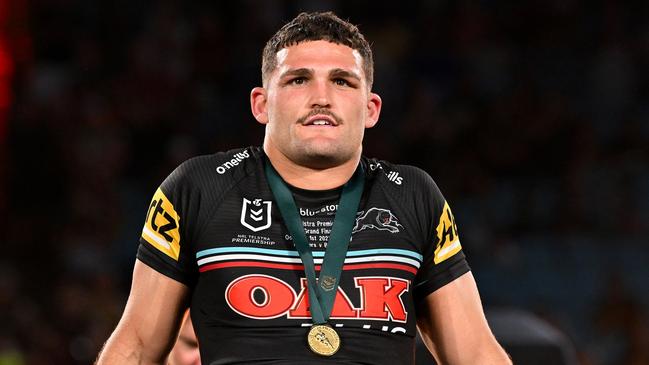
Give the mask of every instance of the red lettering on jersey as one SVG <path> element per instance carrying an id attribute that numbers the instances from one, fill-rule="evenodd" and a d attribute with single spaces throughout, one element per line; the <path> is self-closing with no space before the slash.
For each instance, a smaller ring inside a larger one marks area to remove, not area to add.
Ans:
<path id="1" fill-rule="evenodd" d="M 360 314 L 361 318 L 369 318 L 386 320 L 390 319 L 400 322 L 406 322 L 407 314 L 404 304 L 401 299 L 401 295 L 405 292 L 409 290 L 409 281 L 401 279 L 384 277 L 355 278 L 356 287 L 360 288 L 362 304 Z"/>
<path id="2" fill-rule="evenodd" d="M 297 297 L 295 306 L 289 311 L 288 316 L 290 318 L 311 318 L 310 312 L 308 308 L 309 304 L 308 296 L 308 292 L 306 288 L 306 278 L 301 278 L 301 290 Z"/>
<path id="3" fill-rule="evenodd" d="M 349 299 L 342 289 L 338 286 L 330 318 L 357 318 L 357 311 L 353 306 Z M 309 303 L 309 299 L 307 287 L 307 282 L 306 278 L 301 278 L 301 290 L 296 300 L 296 305 L 289 311 L 288 318 L 311 318 L 311 314 L 308 308 Z"/>
<path id="4" fill-rule="evenodd" d="M 243 316 L 256 319 L 271 319 L 280 317 L 285 315 L 289 318 L 311 318 L 306 279 L 302 278 L 300 282 L 301 289 L 299 294 L 286 282 L 271 276 L 256 274 L 251 274 L 236 279 L 229 284 L 225 294 L 226 300 L 231 309 Z M 409 280 L 387 277 L 361 277 L 355 279 L 355 286 L 360 289 L 361 307 L 356 309 L 342 288 L 338 287 L 330 319 L 352 319 L 356 318 L 382 320 L 391 320 L 405 323 L 407 319 L 407 313 L 400 295 L 409 290 Z"/>
<path id="5" fill-rule="evenodd" d="M 296 295 L 293 289 L 288 284 L 281 280 L 270 276 L 262 275 L 246 275 L 235 280 L 230 284 L 226 290 L 226 300 L 229 306 L 236 312 L 246 317 L 258 319 L 270 319 L 279 317 L 285 314 L 291 308 Z M 263 300 L 257 297 L 263 296 Z"/>
<path id="6" fill-rule="evenodd" d="M 332 309 L 331 318 L 358 318 L 358 310 L 353 307 L 351 302 L 342 288 L 338 287 L 334 304 Z"/>

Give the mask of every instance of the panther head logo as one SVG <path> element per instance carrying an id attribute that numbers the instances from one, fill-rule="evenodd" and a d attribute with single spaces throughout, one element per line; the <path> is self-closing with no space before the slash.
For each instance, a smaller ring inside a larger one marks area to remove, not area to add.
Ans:
<path id="1" fill-rule="evenodd" d="M 352 233 L 354 233 L 367 229 L 387 230 L 391 233 L 398 233 L 403 226 L 398 221 L 395 215 L 391 213 L 391 211 L 386 209 L 373 207 L 364 212 L 360 212 L 358 217 L 356 219 L 356 223 L 353 229 Z"/>

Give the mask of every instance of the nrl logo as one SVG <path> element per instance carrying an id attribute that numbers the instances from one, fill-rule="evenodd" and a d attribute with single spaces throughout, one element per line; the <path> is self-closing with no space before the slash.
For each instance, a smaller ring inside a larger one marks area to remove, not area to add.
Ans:
<path id="1" fill-rule="evenodd" d="M 272 201 L 263 201 L 260 199 L 254 199 L 253 202 L 243 197 L 243 202 L 240 221 L 243 226 L 255 232 L 257 232 L 269 228 L 271 224 L 271 207 Z"/>
<path id="2" fill-rule="evenodd" d="M 336 278 L 329 276 L 324 276 L 320 284 L 323 290 L 328 291 L 334 290 L 333 289 L 334 287 L 336 282 Z"/>
<path id="3" fill-rule="evenodd" d="M 392 214 L 390 210 L 386 209 L 373 207 L 365 212 L 360 212 L 359 218 L 356 218 L 356 223 L 353 229 L 352 233 L 354 233 L 367 229 L 387 230 L 391 233 L 398 233 L 403 226 L 397 222 L 399 221 L 394 214 Z"/>

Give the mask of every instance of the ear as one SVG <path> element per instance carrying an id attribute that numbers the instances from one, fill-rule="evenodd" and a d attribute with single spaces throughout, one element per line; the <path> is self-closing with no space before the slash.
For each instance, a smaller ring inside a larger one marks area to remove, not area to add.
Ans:
<path id="1" fill-rule="evenodd" d="M 382 104 L 382 101 L 379 95 L 374 93 L 370 93 L 367 105 L 367 118 L 365 122 L 365 128 L 372 128 L 378 122 Z"/>
<path id="2" fill-rule="evenodd" d="M 261 87 L 256 87 L 251 90 L 250 98 L 251 110 L 254 117 L 259 123 L 264 124 L 268 124 L 268 117 L 266 105 L 267 99 L 267 93 L 265 89 Z"/>

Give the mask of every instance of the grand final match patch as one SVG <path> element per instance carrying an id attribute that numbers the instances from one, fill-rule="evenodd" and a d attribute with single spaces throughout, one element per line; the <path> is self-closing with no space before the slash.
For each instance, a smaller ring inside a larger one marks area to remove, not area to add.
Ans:
<path id="1" fill-rule="evenodd" d="M 454 255 L 461 250 L 461 246 L 458 234 L 458 231 L 455 219 L 447 202 L 445 202 L 442 213 L 439 220 L 439 223 L 436 229 L 438 244 L 435 250 L 434 263 L 438 264 Z"/>
<path id="2" fill-rule="evenodd" d="M 142 233 L 142 238 L 161 251 L 173 259 L 178 261 L 180 249 L 180 239 L 179 224 L 180 218 L 169 200 L 159 187 L 153 197 L 147 213 L 146 220 Z"/>

